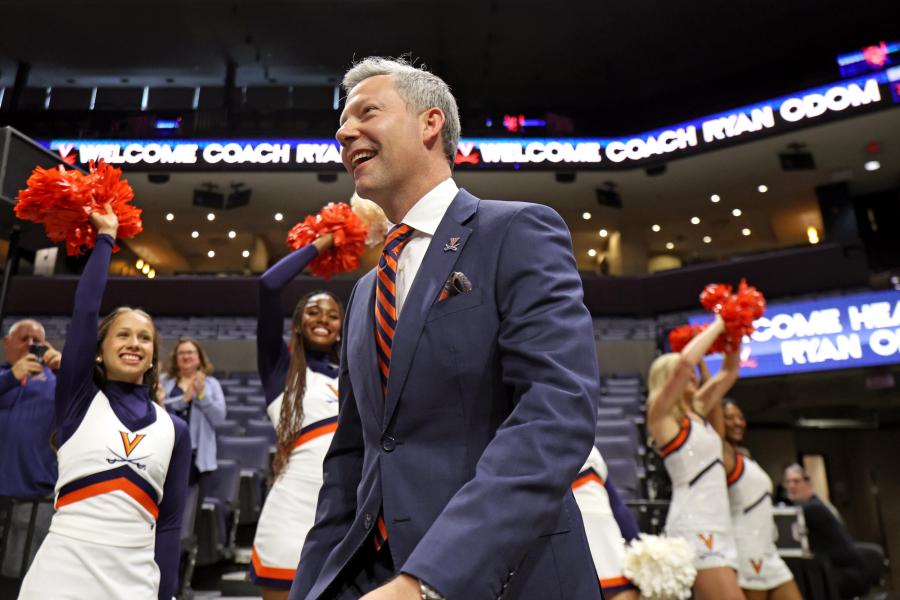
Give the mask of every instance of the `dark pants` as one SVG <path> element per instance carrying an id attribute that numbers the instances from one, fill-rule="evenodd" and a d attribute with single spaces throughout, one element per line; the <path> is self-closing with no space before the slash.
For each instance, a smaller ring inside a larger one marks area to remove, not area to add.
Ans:
<path id="1" fill-rule="evenodd" d="M 328 589 L 323 597 L 329 600 L 355 600 L 386 583 L 396 575 L 389 549 L 389 541 L 384 544 L 380 550 L 376 551 L 372 540 L 367 540 L 362 547 L 351 560 L 340 576 Z"/>
<path id="2" fill-rule="evenodd" d="M 869 587 L 864 577 L 864 573 L 859 569 L 850 567 L 833 567 L 833 576 L 842 599 L 852 599 L 860 596 L 864 596 L 868 591 Z"/>
<path id="3" fill-rule="evenodd" d="M 0 544 L 5 543 L 3 561 L 0 567 L 0 576 L 9 577 L 20 579 L 24 577 L 25 571 L 32 561 L 49 529 L 51 519 L 54 512 L 54 506 L 52 500 L 23 501 L 4 503 L 0 511 Z M 31 544 L 25 559 L 27 539 L 31 531 Z M 32 523 L 32 511 L 36 507 L 34 518 Z M 9 523 L 9 531 L 5 530 Z M 23 570 L 23 558 L 25 570 Z"/>

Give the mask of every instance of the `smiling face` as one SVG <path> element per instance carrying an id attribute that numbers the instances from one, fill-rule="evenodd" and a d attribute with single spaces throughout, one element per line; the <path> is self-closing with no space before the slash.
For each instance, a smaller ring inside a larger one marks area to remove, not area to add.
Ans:
<path id="1" fill-rule="evenodd" d="M 199 350 L 193 342 L 187 341 L 179 344 L 176 349 L 176 354 L 177 364 L 179 371 L 182 375 L 189 375 L 196 372 L 200 365 L 200 361 Z"/>
<path id="2" fill-rule="evenodd" d="M 358 194 L 384 206 L 390 195 L 415 180 L 418 173 L 423 171 L 428 158 L 428 151 L 423 142 L 423 133 L 425 125 L 424 113 L 415 114 L 410 111 L 405 100 L 397 91 L 391 75 L 378 75 L 366 79 L 354 87 L 348 95 L 336 137 L 341 146 L 342 161 L 347 171 L 353 176 Z"/>
<path id="3" fill-rule="evenodd" d="M 743 440 L 746 427 L 746 422 L 743 414 L 736 404 L 729 403 L 724 406 L 723 413 L 724 411 L 725 436 L 727 441 L 735 445 L 740 445 Z"/>
<path id="4" fill-rule="evenodd" d="M 152 367 L 154 356 L 154 348 L 155 330 L 152 322 L 147 316 L 133 310 L 123 312 L 113 319 L 101 343 L 101 358 L 107 380 L 139 384 L 143 382 L 144 374 Z"/>
<path id="5" fill-rule="evenodd" d="M 792 466 L 785 470 L 782 482 L 788 497 L 792 502 L 808 502 L 814 493 L 808 476 L 804 471 L 799 468 Z"/>
<path id="6" fill-rule="evenodd" d="M 303 338 L 305 347 L 310 350 L 325 352 L 330 351 L 338 339 L 342 324 L 342 313 L 339 305 L 329 294 L 316 294 L 308 299 L 303 309 L 300 326 L 300 332 Z"/>

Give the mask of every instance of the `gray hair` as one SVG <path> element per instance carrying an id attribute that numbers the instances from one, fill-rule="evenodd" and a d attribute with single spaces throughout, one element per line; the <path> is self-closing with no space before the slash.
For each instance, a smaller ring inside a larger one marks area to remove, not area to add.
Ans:
<path id="1" fill-rule="evenodd" d="M 399 94 L 406 102 L 410 109 L 419 112 L 435 107 L 443 111 L 446 120 L 441 131 L 444 153 L 452 169 L 460 137 L 461 128 L 457 104 L 448 85 L 439 77 L 425 70 L 425 66 L 415 67 L 403 58 L 368 57 L 356 63 L 345 73 L 342 83 L 343 90 L 348 94 L 356 85 L 369 78 L 382 75 L 390 75 Z"/>
<path id="2" fill-rule="evenodd" d="M 7 337 L 12 337 L 17 329 L 22 326 L 27 324 L 32 325 L 36 328 L 40 330 L 45 337 L 46 335 L 45 328 L 39 321 L 29 318 L 25 318 L 27 319 L 22 319 L 15 322 L 10 326 L 8 330 Z"/>
<path id="3" fill-rule="evenodd" d="M 786 475 L 790 472 L 795 472 L 799 474 L 805 481 L 810 481 L 810 475 L 804 467 L 798 463 L 793 463 L 785 468 L 784 475 Z"/>

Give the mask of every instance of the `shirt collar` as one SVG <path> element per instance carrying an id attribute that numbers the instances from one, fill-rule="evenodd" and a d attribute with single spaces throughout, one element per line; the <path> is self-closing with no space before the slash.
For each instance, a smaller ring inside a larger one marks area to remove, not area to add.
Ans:
<path id="1" fill-rule="evenodd" d="M 433 236 L 446 212 L 459 190 L 452 178 L 448 178 L 439 184 L 421 198 L 408 212 L 401 221 L 417 231 Z"/>

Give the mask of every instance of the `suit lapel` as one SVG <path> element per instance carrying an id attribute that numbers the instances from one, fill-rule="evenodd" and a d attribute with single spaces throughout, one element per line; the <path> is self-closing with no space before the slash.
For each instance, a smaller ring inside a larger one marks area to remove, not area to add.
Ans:
<path id="1" fill-rule="evenodd" d="M 375 273 L 373 269 L 361 279 L 356 290 L 356 299 L 352 307 L 352 323 L 357 330 L 352 337 L 348 336 L 353 342 L 348 350 L 351 369 L 351 381 L 355 389 L 361 389 L 362 393 L 355 394 L 357 404 L 362 402 L 370 406 L 377 423 L 383 413 L 383 394 L 377 367 L 376 343 L 374 333 L 374 289 Z M 354 367 L 359 371 L 359 377 L 353 377 Z"/>
<path id="2" fill-rule="evenodd" d="M 474 214 L 479 200 L 464 190 L 460 190 L 447 210 L 431 241 L 411 287 L 405 299 L 393 340 L 390 372 L 384 413 L 383 428 L 387 427 L 396 409 L 400 394 L 404 386 L 427 314 L 452 271 L 472 230 L 463 224 Z M 457 251 L 443 249 L 454 238 L 458 238 L 454 245 Z"/>

